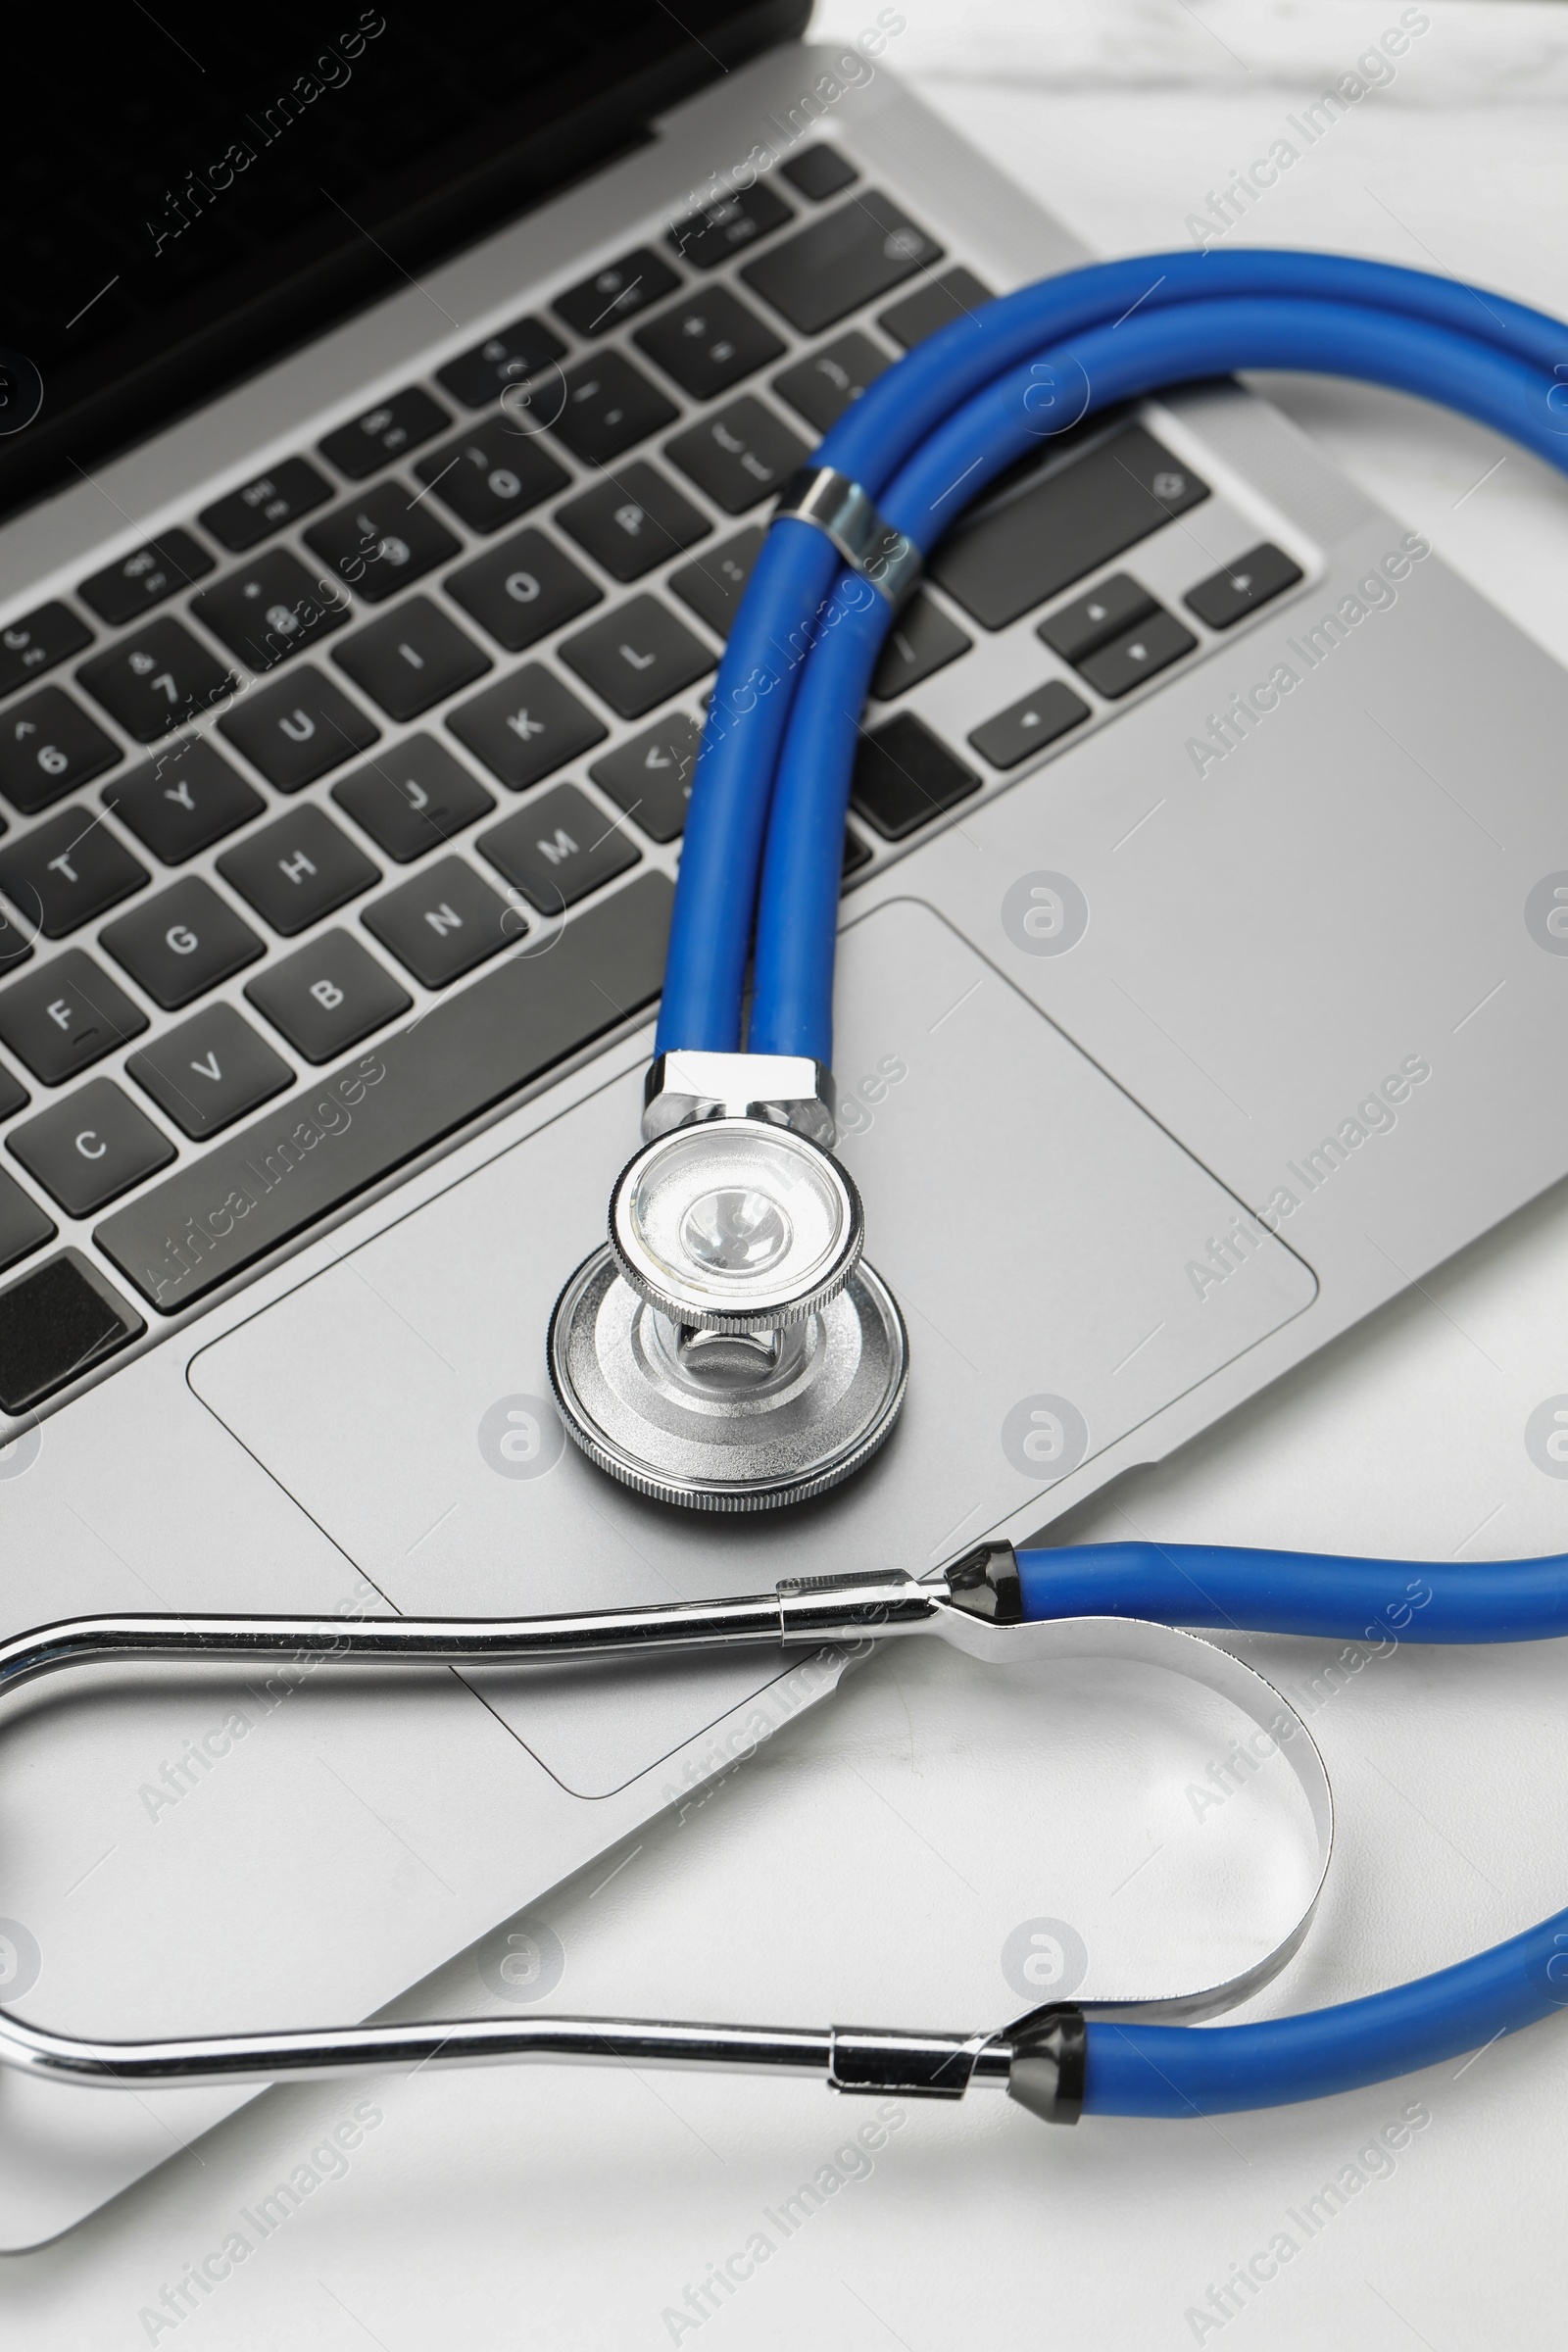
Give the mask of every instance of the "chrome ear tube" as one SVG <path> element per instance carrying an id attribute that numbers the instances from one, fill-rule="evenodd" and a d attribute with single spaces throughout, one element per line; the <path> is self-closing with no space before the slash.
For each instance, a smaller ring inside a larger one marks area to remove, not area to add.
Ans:
<path id="1" fill-rule="evenodd" d="M 783 1581 L 773 1592 L 721 1600 L 504 1620 L 139 1616 L 84 1618 L 38 1629 L 0 1645 L 0 1703 L 41 1678 L 64 1671 L 132 1663 L 265 1664 L 309 1651 L 337 1666 L 476 1666 L 643 1656 L 659 1650 L 782 1645 L 787 1651 L 931 1632 L 984 1662 L 1004 1665 L 1107 1654 L 1162 1666 L 1219 1692 L 1280 1744 L 1304 1794 L 1316 1834 L 1317 1860 L 1307 1902 L 1289 1932 L 1251 1967 L 1197 1989 L 1155 1983 L 1111 2001 L 1050 2005 L 999 2030 L 931 2033 L 867 2027 L 795 2028 L 576 2016 L 482 2018 L 108 2042 L 51 2032 L 0 2009 L 0 2063 L 44 2080 L 133 2090 L 214 2082 L 240 2083 L 511 2062 L 580 2063 L 816 2076 L 837 2091 L 956 2099 L 973 2083 L 992 2083 L 1047 2121 L 1075 2122 L 1084 2091 L 1084 2012 L 1174 2019 L 1208 2017 L 1258 1990 L 1296 1951 L 1308 1929 L 1331 1858 L 1333 1804 L 1320 1754 L 1300 1718 L 1255 1671 L 1198 1638 L 1135 1619 L 1024 1620 L 1011 1547 L 988 1544 L 930 1581 L 883 1571 Z"/>
<path id="2" fill-rule="evenodd" d="M 890 1434 L 905 1396 L 908 1352 L 906 1327 L 893 1294 L 863 1258 L 863 1216 L 858 1189 L 832 1152 L 836 1129 L 831 1074 L 806 1057 L 675 1052 L 658 1057 L 647 1080 L 642 1148 L 622 1171 L 612 1194 L 608 1239 L 569 1277 L 552 1313 L 547 1353 L 551 1380 L 568 1434 L 598 1467 L 642 1494 L 706 1511 L 752 1512 L 805 1499 L 841 1483 L 872 1455 Z"/>

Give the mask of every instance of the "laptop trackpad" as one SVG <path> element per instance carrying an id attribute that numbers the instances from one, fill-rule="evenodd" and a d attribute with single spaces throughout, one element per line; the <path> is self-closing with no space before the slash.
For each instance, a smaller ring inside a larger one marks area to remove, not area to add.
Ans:
<path id="1" fill-rule="evenodd" d="M 607 1191 L 636 1142 L 640 1083 L 627 1076 L 527 1138 L 196 1355 L 194 1390 L 404 1613 L 496 1616 L 765 1590 L 786 1573 L 888 1565 L 923 1574 L 1310 1304 L 1317 1286 L 1300 1259 L 1249 1222 L 1226 1279 L 1192 1275 L 1242 1216 L 1241 1204 L 924 904 L 896 901 L 851 926 L 841 941 L 837 1070 L 851 1124 L 841 1149 L 865 1197 L 869 1256 L 899 1296 L 911 1331 L 911 1389 L 900 1428 L 874 1466 L 838 1494 L 798 1510 L 740 1522 L 670 1511 L 619 1490 L 575 1453 L 549 1404 L 542 1343 L 561 1280 L 603 1237 Z M 781 1670 L 772 1652 L 626 1672 L 607 1667 L 473 1678 L 515 1733 L 566 1788 L 588 1797 L 621 1787 L 733 1708 Z"/>

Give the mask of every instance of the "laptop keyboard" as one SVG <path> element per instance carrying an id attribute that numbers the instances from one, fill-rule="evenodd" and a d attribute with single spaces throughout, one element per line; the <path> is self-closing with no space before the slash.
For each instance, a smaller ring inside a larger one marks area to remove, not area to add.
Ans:
<path id="1" fill-rule="evenodd" d="M 20 1415 L 166 1316 L 209 1294 L 471 1120 L 644 1013 L 656 999 L 703 699 L 763 534 L 762 510 L 833 419 L 903 351 L 989 292 L 837 149 L 819 149 L 624 254 L 476 343 L 0 631 L 0 1269 L 36 1259 L 0 1293 L 0 1408 Z M 1284 550 L 1256 545 L 1183 592 L 1191 628 L 1125 570 L 1080 585 L 1211 494 L 1143 424 L 1113 419 L 1005 485 L 952 534 L 900 617 L 875 676 L 875 701 L 893 705 L 1070 587 L 1081 591 L 1038 624 L 1041 684 L 948 741 L 913 708 L 872 721 L 862 742 L 844 869 L 859 875 L 1047 746 L 1108 716 L 1119 701 L 1303 576 Z"/>

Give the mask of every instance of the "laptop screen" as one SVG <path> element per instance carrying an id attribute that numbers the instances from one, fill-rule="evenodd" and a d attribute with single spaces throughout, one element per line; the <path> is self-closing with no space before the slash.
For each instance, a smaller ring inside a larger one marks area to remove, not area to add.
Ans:
<path id="1" fill-rule="evenodd" d="M 58 5 L 14 11 L 6 32 L 8 109 L 0 165 L 6 230 L 0 245 L 0 515 L 93 469 L 94 466 L 638 141 L 651 118 L 735 63 L 803 26 L 805 0 L 681 0 L 679 14 L 654 0 L 445 0 L 440 10 L 289 4 L 238 9 L 204 0 L 137 1 L 82 13 Z"/>

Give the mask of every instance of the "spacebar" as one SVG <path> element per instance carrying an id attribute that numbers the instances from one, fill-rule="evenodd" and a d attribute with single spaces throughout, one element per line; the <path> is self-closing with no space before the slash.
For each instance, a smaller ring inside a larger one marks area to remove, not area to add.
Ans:
<path id="1" fill-rule="evenodd" d="M 151 1304 L 172 1315 L 653 1001 L 660 992 L 673 888 L 665 877 L 652 872 L 571 921 L 535 954 L 515 954 L 423 1016 L 227 1139 L 96 1227 L 93 1238 Z"/>

